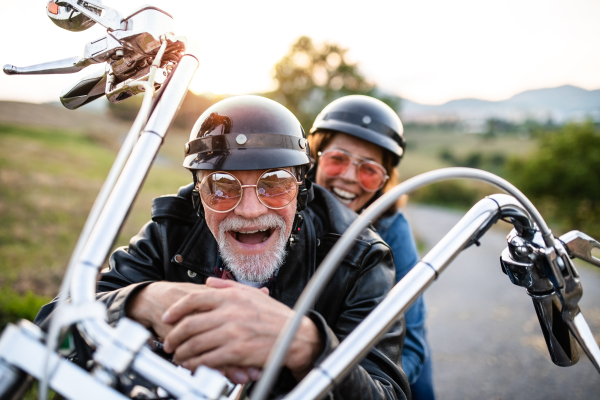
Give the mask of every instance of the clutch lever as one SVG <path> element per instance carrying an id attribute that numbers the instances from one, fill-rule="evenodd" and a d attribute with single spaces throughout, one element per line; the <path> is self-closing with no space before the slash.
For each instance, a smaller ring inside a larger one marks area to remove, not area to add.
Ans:
<path id="1" fill-rule="evenodd" d="M 547 267 L 546 272 L 554 286 L 563 306 L 561 314 L 563 320 L 586 354 L 599 373 L 600 371 L 600 348 L 595 340 L 587 323 L 578 305 L 583 293 L 578 274 L 565 246 L 559 240 L 555 242 L 555 246 L 546 249 L 546 255 Z"/>
<path id="2" fill-rule="evenodd" d="M 564 235 L 551 246 L 546 246 L 539 232 L 531 237 L 524 232 L 518 232 L 515 228 L 508 237 L 508 248 L 502 253 L 501 260 L 502 269 L 509 277 L 513 284 L 526 288 L 533 301 L 552 361 L 559 366 L 567 366 L 575 364 L 579 358 L 573 339 L 577 340 L 596 369 L 600 372 L 600 350 L 578 305 L 583 293 L 579 275 L 571 259 L 576 256 L 600 267 L 600 261 L 591 255 L 591 249 L 600 247 L 599 243 L 592 238 L 578 231 L 574 231 Z"/>
<path id="3" fill-rule="evenodd" d="M 68 58 L 39 64 L 25 67 L 19 67 L 9 64 L 5 65 L 3 69 L 4 73 L 8 75 L 23 75 L 46 74 L 68 74 L 77 72 L 94 63 L 94 61 L 87 58 L 75 57 Z"/>
<path id="4" fill-rule="evenodd" d="M 600 259 L 592 255 L 592 249 L 600 249 L 600 242 L 580 231 L 570 231 L 559 238 L 567 250 L 568 254 L 570 258 L 578 258 L 600 268 Z"/>

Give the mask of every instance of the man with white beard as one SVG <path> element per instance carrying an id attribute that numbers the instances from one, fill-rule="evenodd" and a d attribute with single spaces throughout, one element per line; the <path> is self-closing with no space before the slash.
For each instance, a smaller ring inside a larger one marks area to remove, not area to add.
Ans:
<path id="1" fill-rule="evenodd" d="M 270 100 L 255 96 L 241 96 L 222 101 L 212 106 L 200 116 L 185 147 L 184 166 L 192 172 L 194 183 L 180 189 L 178 195 L 159 197 L 153 201 L 152 219 L 130 242 L 129 246 L 117 249 L 111 256 L 108 270 L 101 273 L 96 297 L 107 305 L 110 324 L 126 315 L 152 329 L 174 362 L 193 372 L 200 364 L 219 369 L 237 384 L 257 380 L 278 334 L 293 311 L 292 307 L 323 258 L 357 215 L 340 205 L 328 191 L 312 184 L 305 178 L 310 162 L 307 140 L 299 121 L 284 107 Z M 319 300 L 303 320 L 284 361 L 284 367 L 272 394 L 275 398 L 289 391 L 339 344 L 381 301 L 393 285 L 395 273 L 390 249 L 373 230 L 365 230 L 344 259 Z M 404 332 L 400 322 L 366 356 L 330 394 L 337 399 L 404 399 L 408 397 L 408 383 L 401 369 L 401 349 Z M 42 307 L 35 322 L 46 328 L 54 303 Z M 84 365 L 86 361 L 82 341 L 78 339 L 78 362 Z"/>

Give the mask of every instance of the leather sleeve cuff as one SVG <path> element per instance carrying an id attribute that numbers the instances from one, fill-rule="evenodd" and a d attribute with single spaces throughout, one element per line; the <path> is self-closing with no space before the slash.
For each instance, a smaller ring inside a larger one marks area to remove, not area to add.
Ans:
<path id="1" fill-rule="evenodd" d="M 324 345 L 323 350 L 315 362 L 313 366 L 318 366 L 321 362 L 335 350 L 339 344 L 339 340 L 332 330 L 327 324 L 323 316 L 314 310 L 310 310 L 307 315 L 307 316 L 316 326 L 323 341 Z"/>
<path id="2" fill-rule="evenodd" d="M 147 281 L 144 282 L 132 284 L 120 289 L 109 292 L 99 293 L 97 295 L 98 300 L 105 302 L 107 306 L 107 322 L 113 326 L 120 319 L 126 316 L 127 303 L 131 298 L 131 297 L 150 284 L 156 281 Z"/>

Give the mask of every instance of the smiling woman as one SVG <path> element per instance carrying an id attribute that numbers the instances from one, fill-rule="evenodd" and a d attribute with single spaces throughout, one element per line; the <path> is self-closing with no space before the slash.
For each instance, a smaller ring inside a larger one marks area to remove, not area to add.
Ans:
<path id="1" fill-rule="evenodd" d="M 311 175 L 317 184 L 327 189 L 346 206 L 358 213 L 398 183 L 398 173 L 396 167 L 404 153 L 405 143 L 402 124 L 395 111 L 384 103 L 371 97 L 354 95 L 337 99 L 322 110 L 311 129 L 310 143 L 312 156 L 316 161 Z M 425 314 L 423 299 L 419 298 L 406 314 L 406 337 L 402 355 L 402 364 L 411 384 L 412 398 L 416 400 L 432 400 L 434 396 L 428 347 L 424 328 Z M 396 205 L 388 210 L 374 224 L 381 236 L 392 249 L 396 270 L 396 283 L 417 263 L 418 257 L 410 228 L 400 208 Z"/>

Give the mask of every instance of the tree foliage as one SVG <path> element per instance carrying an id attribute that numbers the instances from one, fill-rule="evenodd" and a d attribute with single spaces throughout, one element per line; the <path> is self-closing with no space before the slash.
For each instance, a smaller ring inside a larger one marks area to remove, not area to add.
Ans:
<path id="1" fill-rule="evenodd" d="M 513 159 L 506 166 L 513 182 L 532 200 L 541 202 L 542 211 L 546 211 L 556 220 L 565 224 L 567 229 L 578 229 L 600 238 L 600 130 L 590 122 L 580 124 L 569 124 L 557 131 L 538 135 L 539 147 L 537 151 L 525 158 Z"/>
<path id="2" fill-rule="evenodd" d="M 390 105 L 394 110 L 398 111 L 400 104 L 400 98 L 384 95 L 359 72 L 357 64 L 349 61 L 347 55 L 347 50 L 334 43 L 325 43 L 320 46 L 315 45 L 310 37 L 302 36 L 291 47 L 288 52 L 276 65 L 274 69 L 274 76 L 278 84 L 278 89 L 265 95 L 284 105 L 298 117 L 305 130 L 309 130 L 318 113 L 329 103 L 339 97 L 352 94 L 361 94 L 376 97 Z"/>
<path id="3" fill-rule="evenodd" d="M 315 45 L 310 37 L 302 36 L 290 48 L 288 52 L 274 67 L 274 77 L 279 87 L 273 92 L 259 94 L 281 103 L 297 116 L 305 130 L 309 130 L 318 113 L 330 102 L 345 95 L 360 94 L 376 97 L 398 112 L 400 105 L 400 97 L 383 94 L 374 84 L 370 82 L 359 72 L 357 64 L 348 61 L 347 50 L 334 43 L 325 43 L 319 46 Z M 197 95 L 189 91 L 174 123 L 176 127 L 190 129 L 204 110 L 226 97 L 207 94 Z M 139 95 L 117 104 L 109 104 L 109 111 L 118 118 L 133 121 L 141 105 L 143 96 Z"/>

